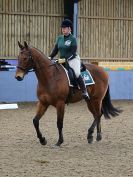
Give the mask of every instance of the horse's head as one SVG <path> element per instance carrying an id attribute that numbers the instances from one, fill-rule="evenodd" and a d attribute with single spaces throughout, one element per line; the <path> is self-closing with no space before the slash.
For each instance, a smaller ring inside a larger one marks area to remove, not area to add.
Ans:
<path id="1" fill-rule="evenodd" d="M 28 46 L 26 42 L 24 42 L 24 46 L 18 42 L 18 47 L 19 45 L 20 51 L 18 57 L 18 64 L 15 77 L 18 81 L 22 81 L 26 73 L 27 74 L 29 71 L 29 70 L 33 69 L 34 65 L 33 67 L 33 62 L 31 50 L 29 46 Z"/>

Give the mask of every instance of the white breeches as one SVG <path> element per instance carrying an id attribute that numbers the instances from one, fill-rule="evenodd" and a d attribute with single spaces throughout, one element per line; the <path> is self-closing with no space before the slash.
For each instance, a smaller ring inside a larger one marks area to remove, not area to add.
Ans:
<path id="1" fill-rule="evenodd" d="M 78 54 L 75 58 L 69 61 L 68 62 L 70 66 L 74 71 L 76 76 L 76 78 L 78 78 L 80 74 L 80 68 L 81 64 L 79 55 Z"/>

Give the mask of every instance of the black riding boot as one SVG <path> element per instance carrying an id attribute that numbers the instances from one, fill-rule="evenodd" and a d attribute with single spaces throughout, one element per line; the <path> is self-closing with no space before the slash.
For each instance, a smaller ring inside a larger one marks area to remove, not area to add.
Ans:
<path id="1" fill-rule="evenodd" d="M 84 81 L 81 75 L 80 75 L 78 79 L 77 77 L 77 81 L 79 85 L 82 92 L 82 95 L 84 99 L 90 99 L 90 98 L 87 91 Z"/>

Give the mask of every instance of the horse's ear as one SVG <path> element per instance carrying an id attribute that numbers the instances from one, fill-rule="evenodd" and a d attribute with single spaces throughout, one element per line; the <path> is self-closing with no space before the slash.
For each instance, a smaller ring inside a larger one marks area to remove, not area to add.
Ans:
<path id="1" fill-rule="evenodd" d="M 28 45 L 26 41 L 24 41 L 24 46 L 27 50 L 28 46 Z"/>
<path id="2" fill-rule="evenodd" d="M 24 47 L 18 40 L 18 45 L 20 48 L 21 49 L 25 48 Z"/>

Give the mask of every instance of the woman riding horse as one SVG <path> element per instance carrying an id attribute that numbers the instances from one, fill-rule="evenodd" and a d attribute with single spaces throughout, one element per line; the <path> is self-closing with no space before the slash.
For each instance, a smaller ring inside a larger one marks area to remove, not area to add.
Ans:
<path id="1" fill-rule="evenodd" d="M 43 137 L 39 127 L 39 121 L 46 111 L 49 106 L 50 105 L 54 106 L 57 111 L 57 125 L 59 134 L 59 138 L 56 144 L 58 147 L 62 144 L 64 140 L 63 135 L 63 124 L 65 105 L 67 99 L 69 94 L 69 86 L 68 79 L 65 72 L 63 67 L 59 64 L 52 65 L 51 60 L 40 51 L 34 47 L 28 46 L 26 42 L 24 42 L 24 46 L 18 42 L 20 49 L 18 60 L 18 65 L 15 78 L 19 81 L 23 80 L 25 75 L 32 69 L 34 69 L 36 75 L 38 80 L 37 95 L 39 100 L 37 106 L 37 111 L 33 121 L 34 126 L 36 130 L 37 136 L 39 139 L 41 144 L 44 145 L 47 143 L 45 137 Z M 110 118 L 110 115 L 115 116 L 119 115 L 120 111 L 118 109 L 114 108 L 111 102 L 110 97 L 108 81 L 108 76 L 106 72 L 100 67 L 93 65 L 86 65 L 86 67 L 90 72 L 95 82 L 96 83 L 88 88 L 90 95 L 90 99 L 86 100 L 87 105 L 92 114 L 93 114 L 94 120 L 92 124 L 88 130 L 87 139 L 90 144 L 93 140 L 93 133 L 96 126 L 97 128 L 97 135 L 96 140 L 99 141 L 102 139 L 101 130 L 101 119 L 102 113 L 106 118 Z M 80 90 L 76 90 L 76 92 L 73 96 L 70 101 L 73 103 L 82 100 L 82 94 Z"/>
<path id="2" fill-rule="evenodd" d="M 85 99 L 89 99 L 89 96 L 83 79 L 81 75 L 80 70 L 81 63 L 79 55 L 77 55 L 77 43 L 76 39 L 71 33 L 72 26 L 72 22 L 68 19 L 65 19 L 61 24 L 62 31 L 63 35 L 61 35 L 57 38 L 56 43 L 52 52 L 49 57 L 52 59 L 55 57 L 59 50 L 60 54 L 60 58 L 62 59 L 58 61 L 61 63 L 66 60 L 67 60 L 67 61 L 69 65 L 73 70 L 77 79 L 78 84 L 80 87 L 82 91 L 83 98 Z M 63 60 L 64 58 L 65 60 Z"/>

